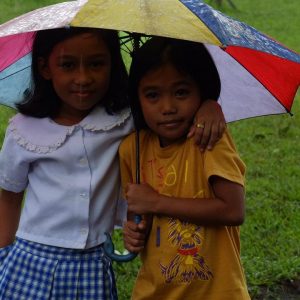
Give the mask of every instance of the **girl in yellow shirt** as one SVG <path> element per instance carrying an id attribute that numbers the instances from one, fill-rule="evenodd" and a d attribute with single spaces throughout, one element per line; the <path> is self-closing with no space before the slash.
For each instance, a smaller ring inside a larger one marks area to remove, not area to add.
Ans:
<path id="1" fill-rule="evenodd" d="M 130 217 L 132 213 L 144 215 L 148 222 L 143 221 L 137 226 L 131 219 L 125 224 L 124 235 L 125 246 L 129 251 L 141 252 L 142 266 L 137 278 L 133 292 L 132 299 L 194 300 L 198 299 L 213 300 L 238 300 L 249 299 L 245 278 L 240 259 L 239 226 L 244 222 L 244 180 L 245 166 L 239 157 L 227 130 L 212 151 L 199 152 L 192 140 L 185 137 L 194 119 L 194 113 L 206 99 L 217 99 L 220 92 L 221 85 L 218 73 L 213 61 L 204 45 L 191 42 L 162 38 L 152 38 L 139 50 L 134 58 L 130 72 L 130 90 L 136 125 L 140 131 L 140 156 L 141 184 L 133 184 L 135 176 L 135 139 L 133 134 L 127 137 L 119 148 L 122 183 Z"/>

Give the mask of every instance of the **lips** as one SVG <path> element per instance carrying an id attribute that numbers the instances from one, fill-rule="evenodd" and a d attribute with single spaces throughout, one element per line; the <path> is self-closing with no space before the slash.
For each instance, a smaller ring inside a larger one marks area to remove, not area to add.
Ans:
<path id="1" fill-rule="evenodd" d="M 88 90 L 80 90 L 78 91 L 71 91 L 71 93 L 79 97 L 84 97 L 82 98 L 90 96 L 93 92 L 94 91 Z"/>
<path id="2" fill-rule="evenodd" d="M 182 124 L 182 120 L 180 119 L 176 119 L 174 120 L 166 120 L 158 123 L 159 126 L 162 126 L 168 128 L 173 128 L 178 126 Z"/>

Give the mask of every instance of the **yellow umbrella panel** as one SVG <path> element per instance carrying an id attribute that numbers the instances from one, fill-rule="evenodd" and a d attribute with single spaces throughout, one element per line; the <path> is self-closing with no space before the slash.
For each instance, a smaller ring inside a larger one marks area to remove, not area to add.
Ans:
<path id="1" fill-rule="evenodd" d="M 75 26 L 103 28 L 142 33 L 148 35 L 156 35 L 212 44 L 220 46 L 221 42 L 219 40 L 205 24 L 184 5 L 179 0 L 164 0 L 163 2 L 155 0 L 146 0 L 140 1 L 134 0 L 118 1 L 96 0 L 88 0 L 71 22 L 70 26 Z"/>

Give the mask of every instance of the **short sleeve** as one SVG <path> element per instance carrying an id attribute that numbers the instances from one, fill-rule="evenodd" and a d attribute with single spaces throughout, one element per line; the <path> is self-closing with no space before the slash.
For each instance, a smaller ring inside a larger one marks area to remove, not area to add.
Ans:
<path id="1" fill-rule="evenodd" d="M 27 186 L 28 181 L 28 177 L 29 163 L 25 159 L 25 152 L 23 148 L 18 145 L 13 137 L 13 133 L 10 126 L 8 126 L 0 154 L 0 187 L 6 190 L 17 193 L 25 190 Z"/>
<path id="2" fill-rule="evenodd" d="M 125 199 L 125 190 L 128 183 L 132 183 L 133 181 L 132 174 L 132 170 L 136 167 L 132 159 L 136 156 L 133 156 L 133 151 L 135 148 L 135 138 L 134 140 L 135 135 L 131 134 L 122 141 L 119 148 L 119 158 L 121 178 L 121 186 L 120 199 L 118 204 L 119 218 L 122 217 L 122 221 L 124 222 L 127 218 L 127 203 Z M 123 214 L 122 216 L 120 213 L 121 211 Z"/>
<path id="3" fill-rule="evenodd" d="M 126 187 L 128 183 L 132 183 L 135 182 L 135 176 L 136 162 L 135 157 L 136 159 L 135 148 L 135 132 L 124 139 L 121 143 L 119 149 L 119 157 L 120 165 L 121 181 L 123 190 L 123 194 Z"/>
<path id="4" fill-rule="evenodd" d="M 218 176 L 244 186 L 245 182 L 245 175 L 246 167 L 244 163 L 237 152 L 236 148 L 230 135 L 227 129 L 220 140 L 215 146 L 212 151 L 206 151 L 204 163 L 204 167 L 207 179 L 208 181 L 211 176 Z"/>

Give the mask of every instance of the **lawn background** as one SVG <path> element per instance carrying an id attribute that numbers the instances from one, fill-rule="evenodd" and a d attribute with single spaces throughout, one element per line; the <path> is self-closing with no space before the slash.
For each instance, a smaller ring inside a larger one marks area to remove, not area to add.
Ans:
<path id="1" fill-rule="evenodd" d="M 293 109 L 294 117 L 287 115 L 252 119 L 230 124 L 229 125 L 239 151 L 248 168 L 247 175 L 247 200 L 246 221 L 241 230 L 242 258 L 251 295 L 255 299 L 300 299 L 300 294 L 296 295 L 296 289 L 288 295 L 287 286 L 296 286 L 300 275 L 300 212 L 299 207 L 300 199 L 300 153 L 299 149 L 300 127 L 300 98 L 298 92 Z M 227 0 L 223 0 L 223 5 L 218 9 L 253 26 L 278 40 L 299 53 L 300 49 L 300 0 L 233 0 L 238 9 L 232 9 Z M 0 23 L 22 13 L 41 6 L 61 2 L 57 0 L 0 0 Z M 139 258 L 133 262 L 120 265 L 113 263 L 116 271 L 120 300 L 128 300 L 139 263 Z M 15 113 L 6 107 L 0 107 L 0 145 L 3 138 L 8 119 Z M 121 248 L 121 242 L 118 233 L 115 237 L 118 247 Z M 207 2 L 215 6 L 214 0 Z"/>

